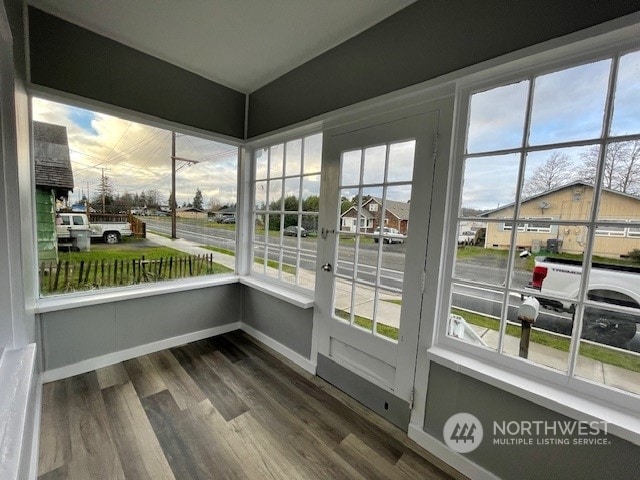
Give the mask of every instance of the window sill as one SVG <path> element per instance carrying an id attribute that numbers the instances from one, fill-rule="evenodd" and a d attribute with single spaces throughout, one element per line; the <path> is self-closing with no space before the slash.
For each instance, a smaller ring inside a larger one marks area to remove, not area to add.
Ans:
<path id="1" fill-rule="evenodd" d="M 456 372 L 463 374 L 530 401 L 556 412 L 574 419 L 588 421 L 599 420 L 608 423 L 608 433 L 626 440 L 636 445 L 640 445 L 640 418 L 633 412 L 624 411 L 622 407 L 615 405 L 606 405 L 602 400 L 594 399 L 576 392 L 563 389 L 557 385 L 535 378 L 511 371 L 497 365 L 440 346 L 436 346 L 427 350 L 427 358 Z"/>
<path id="2" fill-rule="evenodd" d="M 48 297 L 37 299 L 35 313 L 44 313 L 114 302 L 179 292 L 232 284 L 238 283 L 238 275 L 219 275 L 214 277 L 199 278 L 147 284 L 130 287 L 115 288 Z"/>
<path id="3" fill-rule="evenodd" d="M 279 285 L 275 285 L 271 282 L 264 279 L 260 279 L 250 276 L 243 276 L 239 278 L 239 283 L 257 290 L 304 309 L 312 308 L 314 304 L 314 300 L 313 296 L 298 292 Z"/>

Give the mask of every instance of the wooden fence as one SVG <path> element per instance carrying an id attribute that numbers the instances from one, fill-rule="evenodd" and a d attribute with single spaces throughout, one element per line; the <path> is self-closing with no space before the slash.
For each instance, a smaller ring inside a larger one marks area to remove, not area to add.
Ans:
<path id="1" fill-rule="evenodd" d="M 230 268 L 213 261 L 213 254 L 206 255 L 171 257 L 148 260 L 144 258 L 128 260 L 90 260 L 47 262 L 42 262 L 40 266 L 40 294 L 65 293 L 97 289 L 107 287 L 125 286 L 181 278 L 192 277 L 211 274 L 232 272 Z"/>

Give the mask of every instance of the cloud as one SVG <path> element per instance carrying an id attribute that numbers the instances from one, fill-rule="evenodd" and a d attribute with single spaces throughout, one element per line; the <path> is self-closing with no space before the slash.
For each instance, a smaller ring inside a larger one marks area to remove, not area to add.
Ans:
<path id="1" fill-rule="evenodd" d="M 76 200 L 88 191 L 91 197 L 98 190 L 103 172 L 109 178 L 116 194 L 139 193 L 145 190 L 157 190 L 168 203 L 171 186 L 171 131 L 121 119 L 112 116 L 37 98 L 33 98 L 33 120 L 66 126 L 76 187 L 72 199 Z M 237 147 L 193 136 L 178 134 L 176 142 L 176 156 L 199 162 L 188 167 L 188 162 L 177 161 L 176 186 L 176 199 L 179 204 L 192 201 L 196 189 L 200 188 L 207 202 L 210 196 L 220 203 L 237 203 Z"/>

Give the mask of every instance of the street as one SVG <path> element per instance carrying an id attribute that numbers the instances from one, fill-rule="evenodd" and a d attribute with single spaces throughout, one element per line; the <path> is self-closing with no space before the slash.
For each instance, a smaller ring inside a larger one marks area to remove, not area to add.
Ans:
<path id="1" fill-rule="evenodd" d="M 282 236 L 282 250 L 280 246 L 280 236 L 269 236 L 267 247 L 269 260 L 291 265 L 299 263 L 300 268 L 315 272 L 317 253 L 317 237 L 300 237 Z M 376 285 L 378 271 L 378 243 L 360 245 L 357 262 L 355 262 L 355 245 L 341 243 L 338 248 L 336 267 L 336 274 L 351 279 L 355 263 L 357 280 Z M 503 299 L 502 294 L 497 291 L 456 284 L 452 290 L 452 307 L 494 317 L 500 317 Z M 480 281 L 498 286 L 504 283 L 506 275 L 506 259 L 473 259 L 457 260 L 455 268 L 455 276 L 470 281 Z M 213 246 L 236 252 L 236 230 L 191 224 L 182 221 L 177 224 L 177 236 L 204 245 Z M 383 253 L 380 263 L 379 284 L 391 292 L 402 293 L 404 264 L 405 260 L 405 244 L 383 244 Z M 536 327 L 564 335 L 571 336 L 573 319 L 571 314 L 555 312 L 541 308 Z M 530 281 L 531 273 L 524 269 L 523 261 L 517 258 L 512 283 L 515 288 L 523 288 Z M 148 230 L 170 236 L 171 222 L 145 217 Z M 519 294 L 512 294 L 509 299 L 507 319 L 517 322 L 517 311 L 522 302 Z M 257 258 L 264 257 L 264 248 L 259 244 L 254 244 L 254 253 Z M 628 346 L 634 350 L 640 350 L 639 334 Z M 298 240 L 301 244 L 298 252 Z"/>

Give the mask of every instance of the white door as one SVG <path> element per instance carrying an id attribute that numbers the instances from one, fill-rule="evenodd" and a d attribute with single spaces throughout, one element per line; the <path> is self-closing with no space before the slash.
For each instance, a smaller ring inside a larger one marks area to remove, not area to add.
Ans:
<path id="1" fill-rule="evenodd" d="M 317 281 L 315 323 L 318 330 L 318 354 L 324 356 L 406 401 L 410 401 L 415 370 L 424 277 L 425 256 L 431 197 L 431 180 L 435 162 L 439 112 L 434 103 L 430 107 L 416 108 L 394 116 L 326 130 L 324 134 L 319 254 L 320 271 Z M 413 188 L 415 178 L 421 178 L 421 189 Z M 357 222 L 360 228 L 348 228 Z M 348 217 L 354 221 L 344 221 Z"/>

